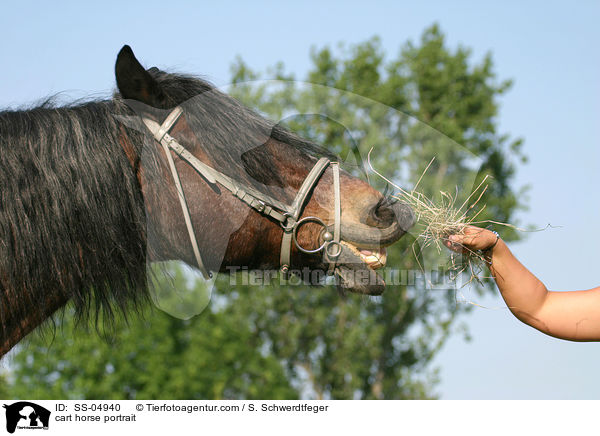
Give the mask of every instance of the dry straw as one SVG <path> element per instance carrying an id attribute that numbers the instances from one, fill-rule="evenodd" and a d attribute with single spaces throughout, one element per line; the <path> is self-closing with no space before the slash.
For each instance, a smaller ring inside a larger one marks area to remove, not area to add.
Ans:
<path id="1" fill-rule="evenodd" d="M 440 200 L 436 202 L 417 190 L 419 185 L 435 158 L 430 161 L 412 190 L 406 191 L 373 168 L 370 157 L 372 149 L 368 153 L 368 164 L 372 171 L 396 189 L 397 192 L 394 197 L 410 206 L 415 213 L 417 219 L 416 226 L 418 235 L 413 246 L 413 251 L 421 269 L 423 268 L 419 261 L 419 253 L 427 247 L 434 246 L 440 254 L 448 241 L 448 236 L 455 234 L 464 234 L 465 228 L 472 225 L 478 226 L 492 224 L 507 226 L 516 229 L 516 227 L 509 224 L 488 220 L 476 220 L 487 206 L 479 204 L 488 187 L 488 176 L 486 176 L 464 201 L 458 206 L 458 190 L 453 194 L 446 192 L 440 191 Z M 452 280 L 465 277 L 464 272 L 468 278 L 463 286 L 475 280 L 481 282 L 483 272 L 488 268 L 484 268 L 489 262 L 484 252 L 471 250 L 463 245 L 461 253 L 451 253 L 449 271 Z"/>

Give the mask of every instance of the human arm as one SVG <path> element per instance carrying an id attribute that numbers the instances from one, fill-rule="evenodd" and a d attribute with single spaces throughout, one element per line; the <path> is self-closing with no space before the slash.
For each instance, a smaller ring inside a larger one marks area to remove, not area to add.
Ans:
<path id="1" fill-rule="evenodd" d="M 472 250 L 483 250 L 492 246 L 497 239 L 496 245 L 488 253 L 490 270 L 505 302 L 513 314 L 521 321 L 547 334 L 558 338 L 575 341 L 600 341 L 600 287 L 582 291 L 559 292 L 551 291 L 513 255 L 507 245 L 492 232 L 488 230 L 470 226 L 465 229 L 464 235 L 451 235 L 447 244 L 449 248 L 459 251 L 465 248 Z"/>

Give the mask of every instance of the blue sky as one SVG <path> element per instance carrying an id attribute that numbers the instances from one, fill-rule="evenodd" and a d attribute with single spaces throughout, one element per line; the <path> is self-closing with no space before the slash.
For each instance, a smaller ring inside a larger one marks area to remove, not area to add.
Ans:
<path id="1" fill-rule="evenodd" d="M 252 68 L 262 70 L 279 61 L 301 78 L 310 66 L 308 53 L 312 46 L 352 44 L 378 34 L 387 53 L 394 56 L 407 39 L 416 40 L 426 26 L 438 21 L 451 46 L 462 44 L 472 48 L 475 60 L 492 51 L 499 78 L 514 78 L 514 88 L 501 100 L 500 131 L 525 138 L 525 151 L 531 161 L 519 170 L 516 185 L 530 184 L 529 211 L 520 214 L 520 221 L 544 227 L 547 223 L 562 227 L 528 235 L 527 241 L 511 246 L 516 255 L 553 290 L 586 289 L 600 285 L 597 250 L 600 209 L 599 179 L 600 53 L 596 47 L 600 39 L 600 2 L 575 2 L 363 2 L 214 2 L 200 7 L 198 2 L 104 2 L 90 6 L 79 2 L 22 2 L 4 4 L 0 19 L 2 70 L 0 85 L 0 107 L 21 105 L 60 91 L 76 97 L 110 93 L 114 85 L 113 68 L 116 52 L 127 42 L 145 63 L 204 75 L 220 86 L 228 83 L 230 63 L 238 53 Z M 581 398 L 600 398 L 600 345 L 569 343 L 547 337 L 518 322 L 507 310 L 477 309 L 467 319 L 474 341 L 466 343 L 457 336 L 449 341 L 436 359 L 442 381 L 437 390 L 443 398 Z M 476 301 L 488 307 L 502 306 L 502 299 L 491 297 Z"/>

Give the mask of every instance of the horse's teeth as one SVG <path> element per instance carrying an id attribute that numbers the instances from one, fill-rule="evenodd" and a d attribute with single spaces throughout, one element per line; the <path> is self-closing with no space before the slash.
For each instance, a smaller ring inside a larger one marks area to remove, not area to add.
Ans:
<path id="1" fill-rule="evenodd" d="M 378 252 L 372 253 L 373 254 L 367 256 L 362 254 L 362 250 L 361 252 L 361 257 L 363 261 L 373 268 L 378 268 L 384 266 L 386 261 L 386 257 L 387 257 L 385 253 Z"/>

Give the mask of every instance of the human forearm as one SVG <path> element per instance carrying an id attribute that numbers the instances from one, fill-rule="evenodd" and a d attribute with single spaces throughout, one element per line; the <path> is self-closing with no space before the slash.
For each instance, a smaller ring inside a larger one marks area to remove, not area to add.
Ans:
<path id="1" fill-rule="evenodd" d="M 498 246 L 494 248 L 490 268 L 500 291 L 508 307 L 516 317 L 525 323 L 547 334 L 558 338 L 575 341 L 595 341 L 600 340 L 600 288 L 590 290 L 562 292 L 548 291 L 545 285 L 519 262 L 504 243 L 500 241 Z"/>
<path id="2" fill-rule="evenodd" d="M 525 323 L 549 335 L 559 338 L 577 341 L 600 341 L 600 288 L 583 291 L 559 292 L 548 291 L 545 285 L 513 255 L 505 243 L 490 231 L 473 227 L 467 227 L 463 234 L 450 236 L 447 246 L 455 251 L 468 250 L 487 250 L 490 270 L 508 307 L 516 317 Z"/>
<path id="3" fill-rule="evenodd" d="M 490 269 L 503 298 L 511 312 L 520 320 L 539 329 L 544 329 L 543 321 L 539 319 L 538 315 L 548 296 L 548 291 L 545 285 L 518 260 L 503 241 L 500 239 L 490 254 Z"/>

